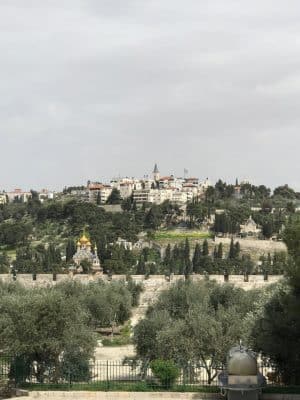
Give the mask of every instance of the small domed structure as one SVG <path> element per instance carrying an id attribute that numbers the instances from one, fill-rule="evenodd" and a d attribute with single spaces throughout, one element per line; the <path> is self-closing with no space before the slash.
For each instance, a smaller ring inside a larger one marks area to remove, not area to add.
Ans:
<path id="1" fill-rule="evenodd" d="M 228 355 L 227 366 L 227 370 L 229 375 L 237 375 L 242 376 L 257 375 L 257 362 L 255 356 L 249 351 L 248 351 L 242 347 L 233 347 L 230 351 Z"/>
<path id="2" fill-rule="evenodd" d="M 218 376 L 219 385 L 221 390 L 221 394 L 225 396 L 227 400 L 237 400 L 241 399 L 248 400 L 259 400 L 262 388 L 265 384 L 265 379 L 258 369 L 256 358 L 256 355 L 250 350 L 240 344 L 240 346 L 236 346 L 230 349 L 227 358 L 227 370 L 221 372 Z"/>

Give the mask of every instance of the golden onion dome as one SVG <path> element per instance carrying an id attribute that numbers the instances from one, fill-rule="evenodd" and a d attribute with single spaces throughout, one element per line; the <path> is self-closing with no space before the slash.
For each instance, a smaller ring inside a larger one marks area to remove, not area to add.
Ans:
<path id="1" fill-rule="evenodd" d="M 80 239 L 80 241 L 79 239 L 80 244 L 86 244 L 90 241 L 89 240 L 84 233 L 83 235 Z"/>

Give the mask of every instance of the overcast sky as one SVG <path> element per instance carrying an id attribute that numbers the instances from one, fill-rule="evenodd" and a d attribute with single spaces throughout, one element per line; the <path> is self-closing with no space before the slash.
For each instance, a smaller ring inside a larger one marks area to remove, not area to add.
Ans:
<path id="1" fill-rule="evenodd" d="M 192 176 L 214 180 L 220 178 L 232 183 L 236 177 L 272 187 L 286 183 L 300 190 L 300 0 L 25 0 L 0 0 L 0 108 L 1 128 L 0 189 L 19 187 L 25 189 L 45 187 L 59 189 L 66 185 L 84 184 L 88 179 L 105 181 L 114 176 L 142 176 L 151 172 L 156 161 L 161 173 L 182 175 L 185 167 Z"/>

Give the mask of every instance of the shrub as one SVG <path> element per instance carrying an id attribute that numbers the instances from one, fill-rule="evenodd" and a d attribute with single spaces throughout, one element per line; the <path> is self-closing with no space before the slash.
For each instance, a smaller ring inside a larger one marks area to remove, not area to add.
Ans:
<path id="1" fill-rule="evenodd" d="M 179 369 L 173 361 L 169 360 L 164 360 L 158 359 L 151 362 L 150 366 L 153 373 L 156 378 L 159 379 L 160 383 L 163 387 L 168 389 L 169 388 L 173 386 L 175 382 L 179 375 Z"/>
<path id="2" fill-rule="evenodd" d="M 122 336 L 116 336 L 112 338 L 105 338 L 101 339 L 101 342 L 104 347 L 105 347 L 124 346 L 132 343 L 132 341 L 130 337 Z"/>
<path id="3" fill-rule="evenodd" d="M 130 292 L 132 296 L 132 307 L 136 307 L 140 304 L 139 303 L 140 296 L 143 291 L 143 285 L 140 283 L 135 283 L 130 275 L 127 279 L 127 288 Z"/>

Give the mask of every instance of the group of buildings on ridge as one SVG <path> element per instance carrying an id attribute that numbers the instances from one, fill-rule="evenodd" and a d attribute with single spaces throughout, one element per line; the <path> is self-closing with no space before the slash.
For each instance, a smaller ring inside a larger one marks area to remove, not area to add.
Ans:
<path id="1" fill-rule="evenodd" d="M 156 163 L 153 170 L 152 176 L 146 176 L 141 179 L 127 177 L 112 179 L 109 185 L 96 182 L 88 182 L 86 193 L 90 201 L 97 201 L 98 198 L 100 204 L 104 204 L 107 200 L 114 188 L 120 191 L 120 195 L 123 199 L 132 196 L 133 200 L 136 204 L 151 203 L 160 204 L 167 200 L 177 204 L 184 204 L 196 197 L 198 198 L 204 195 L 206 189 L 211 185 L 207 178 L 204 182 L 200 182 L 198 178 L 188 177 L 176 177 L 173 175 L 165 176 L 161 176 Z"/>
<path id="2" fill-rule="evenodd" d="M 0 204 L 4 204 L 12 202 L 21 202 L 26 203 L 32 196 L 32 192 L 30 191 L 23 191 L 22 189 L 18 188 L 12 191 L 8 192 L 4 191 L 0 192 Z M 37 192 L 38 197 L 40 201 L 54 199 L 55 195 L 56 194 L 52 191 L 48 191 L 47 189 L 43 189 L 39 192 Z"/>
<path id="3" fill-rule="evenodd" d="M 132 196 L 136 204 L 151 203 L 160 204 L 167 200 L 177 204 L 182 205 L 195 198 L 201 198 L 210 184 L 207 178 L 201 183 L 198 178 L 188 177 L 176 177 L 173 175 L 161 176 L 156 163 L 151 176 L 144 176 L 142 179 L 125 177 L 112 179 L 109 183 L 92 182 L 88 181 L 87 185 L 83 187 L 75 187 L 70 190 L 59 193 L 51 192 L 45 189 L 37 193 L 41 201 L 48 199 L 52 199 L 58 196 L 73 196 L 85 201 L 96 202 L 99 204 L 105 204 L 113 189 L 117 189 L 120 193 L 122 199 Z M 32 195 L 31 191 L 22 191 L 20 188 L 10 192 L 0 192 L 0 204 L 14 201 L 27 202 Z"/>

